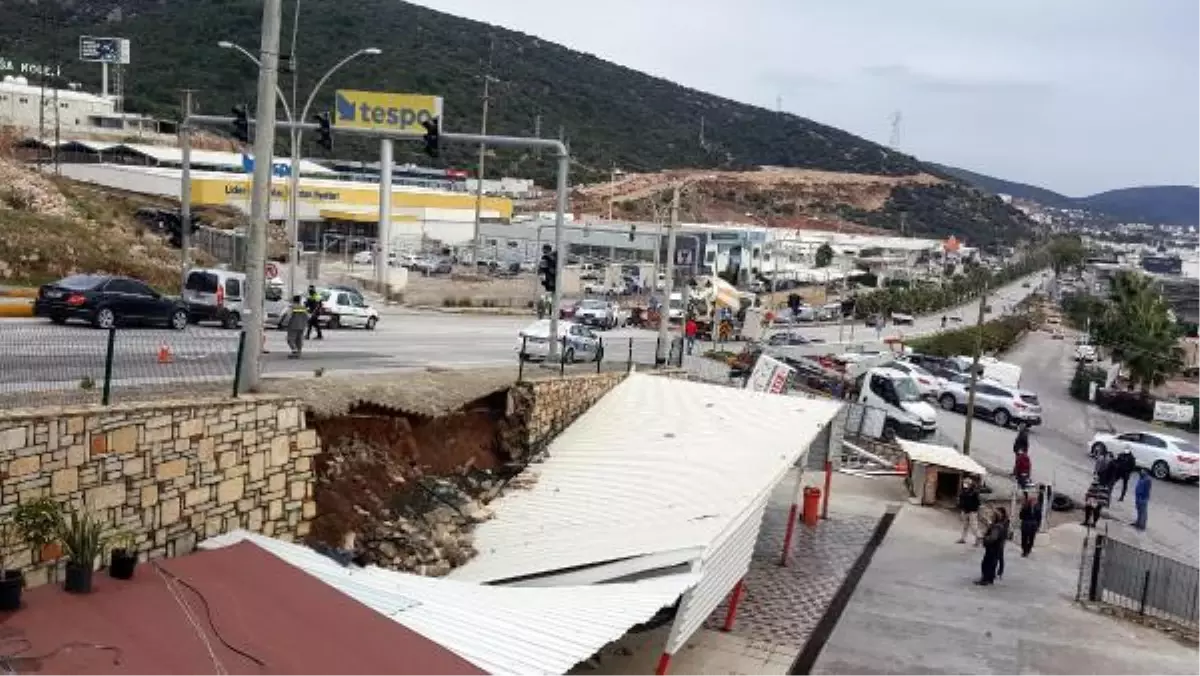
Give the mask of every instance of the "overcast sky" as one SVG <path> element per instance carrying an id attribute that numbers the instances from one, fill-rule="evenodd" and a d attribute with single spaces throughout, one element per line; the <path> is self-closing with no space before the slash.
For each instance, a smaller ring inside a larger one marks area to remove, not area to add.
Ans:
<path id="1" fill-rule="evenodd" d="M 774 109 L 781 98 L 783 109 L 886 144 L 892 134 L 892 113 L 901 111 L 899 148 L 918 157 L 1080 196 L 1114 188 L 1155 184 L 1200 184 L 1200 2 L 1193 0 L 632 0 L 416 0 L 431 8 L 536 35 L 629 67 L 736 100 Z"/>

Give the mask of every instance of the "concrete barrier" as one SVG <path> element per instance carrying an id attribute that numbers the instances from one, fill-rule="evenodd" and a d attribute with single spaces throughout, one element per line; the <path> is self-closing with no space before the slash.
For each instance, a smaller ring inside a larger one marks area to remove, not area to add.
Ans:
<path id="1" fill-rule="evenodd" d="M 0 287 L 0 298 L 27 298 L 29 299 L 36 298 L 38 292 L 38 288 L 22 287 Z"/>
<path id="2" fill-rule="evenodd" d="M 0 298 L 0 318 L 26 318 L 33 317 L 33 303 L 32 299 L 20 298 Z"/>

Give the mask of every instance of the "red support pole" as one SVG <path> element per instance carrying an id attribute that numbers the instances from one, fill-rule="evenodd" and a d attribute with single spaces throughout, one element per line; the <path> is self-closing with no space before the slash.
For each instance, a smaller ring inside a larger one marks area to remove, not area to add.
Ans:
<path id="1" fill-rule="evenodd" d="M 669 653 L 665 652 L 661 654 L 657 664 L 655 672 L 656 676 L 662 676 L 666 674 L 668 669 L 671 658 Z"/>
<path id="2" fill-rule="evenodd" d="M 733 629 L 737 611 L 740 601 L 744 591 L 744 580 L 739 580 L 733 589 L 730 596 L 729 604 L 722 631 L 728 632 Z"/>
<path id="3" fill-rule="evenodd" d="M 828 508 L 831 484 L 832 468 L 832 464 L 830 460 L 826 460 L 824 469 L 825 473 L 824 482 L 824 493 L 822 499 L 822 512 L 821 516 L 824 520 L 828 518 Z"/>
<path id="4" fill-rule="evenodd" d="M 787 566 L 790 551 L 794 533 L 795 527 L 799 517 L 799 505 L 793 503 L 790 508 L 780 560 L 780 566 Z"/>

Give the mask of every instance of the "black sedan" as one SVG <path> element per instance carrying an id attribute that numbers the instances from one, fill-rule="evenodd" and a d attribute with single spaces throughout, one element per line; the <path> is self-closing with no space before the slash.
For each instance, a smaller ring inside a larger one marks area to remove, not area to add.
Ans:
<path id="1" fill-rule="evenodd" d="M 82 274 L 67 277 L 54 283 L 42 286 L 34 303 L 34 316 L 49 318 L 53 323 L 63 324 L 70 319 L 83 320 L 98 328 L 112 328 L 120 324 L 162 325 L 181 331 L 188 325 L 188 308 L 181 299 L 164 296 L 139 280 L 119 276 Z"/>

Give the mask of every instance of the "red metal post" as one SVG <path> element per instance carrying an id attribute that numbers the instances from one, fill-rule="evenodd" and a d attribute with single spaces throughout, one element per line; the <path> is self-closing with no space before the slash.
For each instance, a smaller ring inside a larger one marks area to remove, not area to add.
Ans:
<path id="1" fill-rule="evenodd" d="M 669 653 L 665 652 L 661 654 L 657 664 L 655 672 L 656 676 L 662 676 L 666 674 L 668 669 L 671 657 Z"/>
<path id="2" fill-rule="evenodd" d="M 722 631 L 728 632 L 733 629 L 737 611 L 740 601 L 744 591 L 744 580 L 739 580 L 733 589 L 730 596 L 729 603 Z"/>
<path id="3" fill-rule="evenodd" d="M 780 566 L 787 566 L 792 541 L 796 524 L 799 517 L 799 507 L 794 501 L 790 508 L 781 555 L 780 562 Z"/>
<path id="4" fill-rule="evenodd" d="M 832 468 L 832 464 L 830 460 L 826 460 L 824 468 L 825 473 L 824 482 L 824 492 L 822 500 L 822 512 L 821 516 L 824 520 L 828 518 L 828 508 L 831 484 Z"/>

